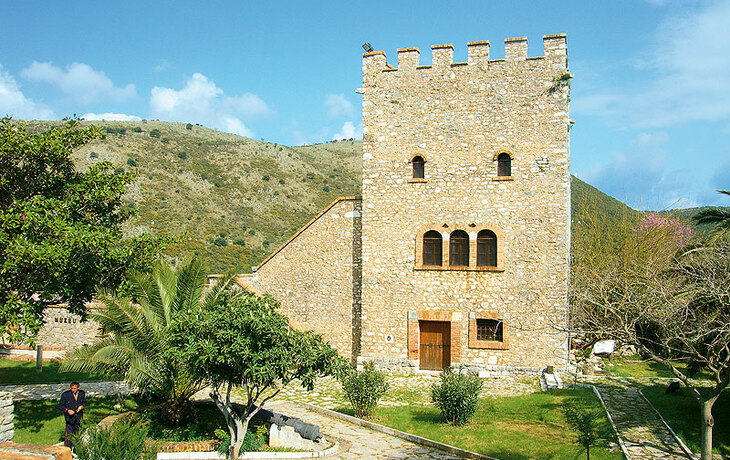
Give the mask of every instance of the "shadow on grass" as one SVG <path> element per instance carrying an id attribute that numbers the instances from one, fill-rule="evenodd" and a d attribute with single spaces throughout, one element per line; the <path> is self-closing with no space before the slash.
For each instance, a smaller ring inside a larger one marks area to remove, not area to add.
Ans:
<path id="1" fill-rule="evenodd" d="M 14 423 L 16 431 L 25 430 L 34 433 L 40 432 L 45 422 L 49 422 L 55 419 L 61 419 L 63 415 L 58 406 L 58 401 L 14 401 Z M 59 428 L 59 436 L 61 436 L 65 426 L 65 421 L 64 425 Z"/>
<path id="2" fill-rule="evenodd" d="M 417 409 L 412 412 L 412 420 L 419 422 L 432 424 L 436 425 L 440 425 L 445 423 L 445 422 L 441 414 L 432 410 L 422 409 Z"/>
<path id="3" fill-rule="evenodd" d="M 58 406 L 59 400 L 49 400 L 37 401 L 23 400 L 14 402 L 14 412 L 15 438 L 16 442 L 25 442 L 39 444 L 53 444 L 63 440 L 65 425 L 64 417 Z M 82 426 L 90 426 L 96 424 L 106 416 L 121 412 L 114 408 L 116 401 L 115 397 L 88 398 Z M 137 408 L 137 401 L 132 399 L 126 399 L 121 411 Z"/>

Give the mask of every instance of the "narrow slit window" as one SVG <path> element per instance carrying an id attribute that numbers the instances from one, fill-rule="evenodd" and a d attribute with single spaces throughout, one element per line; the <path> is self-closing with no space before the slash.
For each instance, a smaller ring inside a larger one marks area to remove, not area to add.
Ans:
<path id="1" fill-rule="evenodd" d="M 500 153 L 498 156 L 498 176 L 511 176 L 511 156 L 507 153 Z"/>
<path id="2" fill-rule="evenodd" d="M 423 239 L 423 265 L 432 266 L 442 266 L 442 236 L 438 231 L 432 230 L 425 233 Z"/>
<path id="3" fill-rule="evenodd" d="M 425 161 L 421 156 L 417 156 L 412 159 L 413 175 L 413 179 L 421 179 L 425 178 Z"/>
<path id="4" fill-rule="evenodd" d="M 450 265 L 453 266 L 468 267 L 469 263 L 469 236 L 464 230 L 458 230 L 451 233 L 450 238 Z"/>
<path id="5" fill-rule="evenodd" d="M 497 238 L 495 233 L 490 230 L 483 230 L 478 233 L 477 240 L 477 266 L 486 267 L 497 267 Z"/>
<path id="6" fill-rule="evenodd" d="M 503 322 L 499 319 L 476 319 L 476 330 L 477 340 L 503 342 Z"/>

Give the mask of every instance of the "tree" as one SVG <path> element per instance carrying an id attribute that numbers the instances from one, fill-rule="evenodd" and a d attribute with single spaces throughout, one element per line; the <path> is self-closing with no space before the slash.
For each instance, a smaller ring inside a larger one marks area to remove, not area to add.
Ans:
<path id="1" fill-rule="evenodd" d="M 121 198 L 127 184 L 134 180 L 131 174 L 112 174 L 112 165 L 103 161 L 84 172 L 76 170 L 70 152 L 103 134 L 97 127 L 82 128 L 78 119 L 41 133 L 29 132 L 23 124 L 4 117 L 0 122 L 0 322 L 5 336 L 14 342 L 32 341 L 43 323 L 43 309 L 49 305 L 66 303 L 70 311 L 85 316 L 85 302 L 90 300 L 98 287 L 113 289 L 119 286 L 129 269 L 149 269 L 166 240 L 145 237 L 123 239 L 121 226 L 131 214 L 131 209 L 123 206 Z"/>
<path id="2" fill-rule="evenodd" d="M 181 358 L 196 376 L 203 377 L 211 389 L 210 396 L 225 418 L 231 439 L 228 458 L 238 458 L 249 423 L 266 401 L 278 394 L 282 387 L 296 379 L 308 390 L 312 390 L 318 376 L 339 374 L 345 362 L 330 345 L 324 342 L 321 336 L 310 331 L 300 331 L 289 328 L 286 317 L 277 311 L 278 302 L 270 296 L 260 297 L 246 291 L 235 292 L 229 289 L 218 301 L 190 311 L 186 318 L 178 324 L 174 331 L 174 348 L 170 348 L 170 353 Z M 244 404 L 237 410 L 231 402 L 231 393 L 237 386 L 243 390 Z"/>
<path id="3" fill-rule="evenodd" d="M 169 353 L 171 327 L 184 313 L 216 301 L 227 282 L 223 281 L 203 294 L 206 278 L 201 263 L 194 259 L 174 271 L 167 265 L 158 261 L 151 274 L 131 273 L 130 278 L 130 298 L 101 295 L 105 308 L 90 314 L 91 318 L 100 324 L 104 335 L 102 339 L 94 344 L 73 350 L 66 354 L 61 371 L 92 371 L 123 374 L 125 379 L 143 392 L 153 393 L 164 401 L 163 414 L 172 425 L 179 424 L 189 412 L 189 399 L 203 387 L 202 378 L 190 372 L 184 363 Z"/>
<path id="4" fill-rule="evenodd" d="M 620 245 L 605 253 L 602 260 L 595 260 L 590 264 L 574 263 L 572 268 L 571 301 L 573 326 L 597 338 L 611 338 L 634 346 L 643 354 L 668 368 L 689 389 L 698 403 L 701 412 L 702 460 L 712 457 L 712 406 L 730 379 L 730 243 L 721 241 L 716 245 L 687 247 L 689 233 L 677 220 L 654 217 L 644 217 Z M 705 369 L 712 374 L 713 387 L 707 389 L 692 377 L 697 369 Z M 689 363 L 688 371 L 681 371 L 675 366 L 679 362 Z"/>
<path id="5" fill-rule="evenodd" d="M 562 406 L 563 412 L 567 422 L 574 430 L 578 432 L 577 443 L 586 449 L 586 459 L 590 460 L 590 447 L 598 440 L 598 435 L 594 421 L 594 415 L 586 408 L 576 404 L 567 403 Z"/>

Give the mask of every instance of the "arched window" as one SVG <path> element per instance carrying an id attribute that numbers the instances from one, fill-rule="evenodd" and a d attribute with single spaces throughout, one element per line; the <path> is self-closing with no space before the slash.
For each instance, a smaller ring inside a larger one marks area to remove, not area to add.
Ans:
<path id="1" fill-rule="evenodd" d="M 499 154 L 497 158 L 498 162 L 498 176 L 511 176 L 511 158 L 509 154 L 504 152 Z"/>
<path id="2" fill-rule="evenodd" d="M 497 238 L 494 232 L 490 230 L 481 230 L 477 236 L 477 266 L 490 267 L 497 267 Z"/>
<path id="3" fill-rule="evenodd" d="M 423 265 L 436 266 L 442 266 L 442 237 L 440 232 L 432 230 L 425 233 L 423 237 Z"/>
<path id="4" fill-rule="evenodd" d="M 469 263 L 469 236 L 464 230 L 458 230 L 451 233 L 450 238 L 450 266 L 461 266 L 468 267 Z"/>
<path id="5" fill-rule="evenodd" d="M 424 166 L 425 160 L 420 156 L 415 156 L 411 161 L 413 169 L 413 179 L 423 179 L 425 176 Z"/>

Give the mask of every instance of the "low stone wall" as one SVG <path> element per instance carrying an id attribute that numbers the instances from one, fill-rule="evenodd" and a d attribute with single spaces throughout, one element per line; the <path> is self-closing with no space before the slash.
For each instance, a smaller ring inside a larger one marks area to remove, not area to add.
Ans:
<path id="1" fill-rule="evenodd" d="M 12 394 L 8 392 L 0 392 L 0 443 L 12 440 L 14 433 L 14 410 Z"/>
<path id="2" fill-rule="evenodd" d="M 32 384 L 24 385 L 6 385 L 0 386 L 0 392 L 9 392 L 15 400 L 46 400 L 44 399 L 58 400 L 63 392 L 69 389 L 69 382 L 65 383 Z M 99 397 L 104 396 L 127 395 L 136 392 L 136 390 L 123 381 L 91 381 L 85 382 L 81 381 L 80 386 L 86 393 L 86 397 Z"/>

